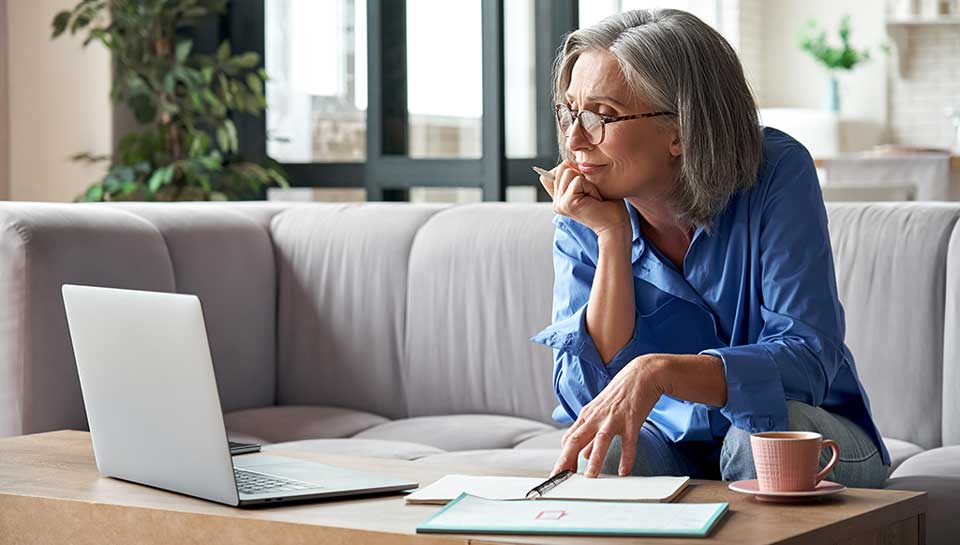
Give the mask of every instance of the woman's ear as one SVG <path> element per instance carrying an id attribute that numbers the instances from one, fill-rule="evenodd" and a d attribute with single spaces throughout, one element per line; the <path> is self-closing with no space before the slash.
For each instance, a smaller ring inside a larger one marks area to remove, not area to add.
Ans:
<path id="1" fill-rule="evenodd" d="M 670 154 L 674 157 L 678 157 L 682 155 L 682 149 L 680 135 L 679 130 L 672 130 L 672 139 L 669 150 L 670 150 Z"/>

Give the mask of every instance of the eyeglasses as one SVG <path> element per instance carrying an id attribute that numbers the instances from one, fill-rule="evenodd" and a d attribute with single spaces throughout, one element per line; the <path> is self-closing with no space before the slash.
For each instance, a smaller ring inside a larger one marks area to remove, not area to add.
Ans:
<path id="1" fill-rule="evenodd" d="M 655 117 L 667 115 L 677 115 L 676 113 L 666 111 L 620 116 L 604 116 L 588 110 L 573 111 L 568 105 L 560 103 L 555 106 L 557 122 L 559 127 L 563 134 L 568 136 L 576 120 L 579 119 L 581 128 L 589 144 L 598 145 L 604 141 L 606 124 L 633 119 Z"/>

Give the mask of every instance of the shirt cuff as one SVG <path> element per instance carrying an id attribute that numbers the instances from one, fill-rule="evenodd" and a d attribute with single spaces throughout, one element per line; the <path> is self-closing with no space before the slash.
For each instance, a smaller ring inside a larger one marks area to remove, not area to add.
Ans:
<path id="1" fill-rule="evenodd" d="M 771 355 L 764 346 L 758 344 L 746 345 L 704 350 L 699 353 L 721 358 L 723 363 L 727 387 L 727 402 L 721 409 L 721 414 L 725 417 L 736 427 L 751 433 L 788 430 L 788 420 L 785 395 L 779 371 Z"/>
<path id="2" fill-rule="evenodd" d="M 586 311 L 587 305 L 584 306 L 567 318 L 556 322 L 534 336 L 530 340 L 561 351 L 576 357 L 601 371 L 607 378 L 611 378 L 636 356 L 637 330 L 639 323 L 639 317 L 635 315 L 635 328 L 631 338 L 627 343 L 610 361 L 605 364 L 586 328 Z"/>

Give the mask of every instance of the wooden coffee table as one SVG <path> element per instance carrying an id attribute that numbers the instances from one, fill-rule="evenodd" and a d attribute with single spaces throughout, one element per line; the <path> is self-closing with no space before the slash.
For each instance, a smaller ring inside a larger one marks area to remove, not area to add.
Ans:
<path id="1" fill-rule="evenodd" d="M 257 509 L 238 509 L 99 476 L 87 432 L 65 431 L 0 439 L 0 544 L 70 543 L 75 545 L 140 544 L 354 544 L 383 543 L 397 544 L 618 543 L 827 544 L 916 544 L 924 542 L 926 495 L 918 492 L 856 489 L 817 502 L 794 505 L 763 504 L 728 490 L 724 482 L 694 480 L 677 502 L 729 502 L 730 510 L 708 538 L 616 538 L 486 535 L 416 535 L 415 526 L 437 510 L 438 506 L 405 506 L 401 494 Z M 499 474 L 486 468 L 438 467 L 404 461 L 329 455 L 301 451 L 270 450 L 274 453 L 345 467 L 396 475 L 426 485 L 448 473 Z"/>

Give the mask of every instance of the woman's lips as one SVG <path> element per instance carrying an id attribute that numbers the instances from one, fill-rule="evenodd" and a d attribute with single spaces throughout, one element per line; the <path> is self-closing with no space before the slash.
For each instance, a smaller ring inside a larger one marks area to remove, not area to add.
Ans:
<path id="1" fill-rule="evenodd" d="M 582 163 L 577 163 L 578 170 L 584 174 L 594 173 L 606 165 L 604 164 Z"/>

